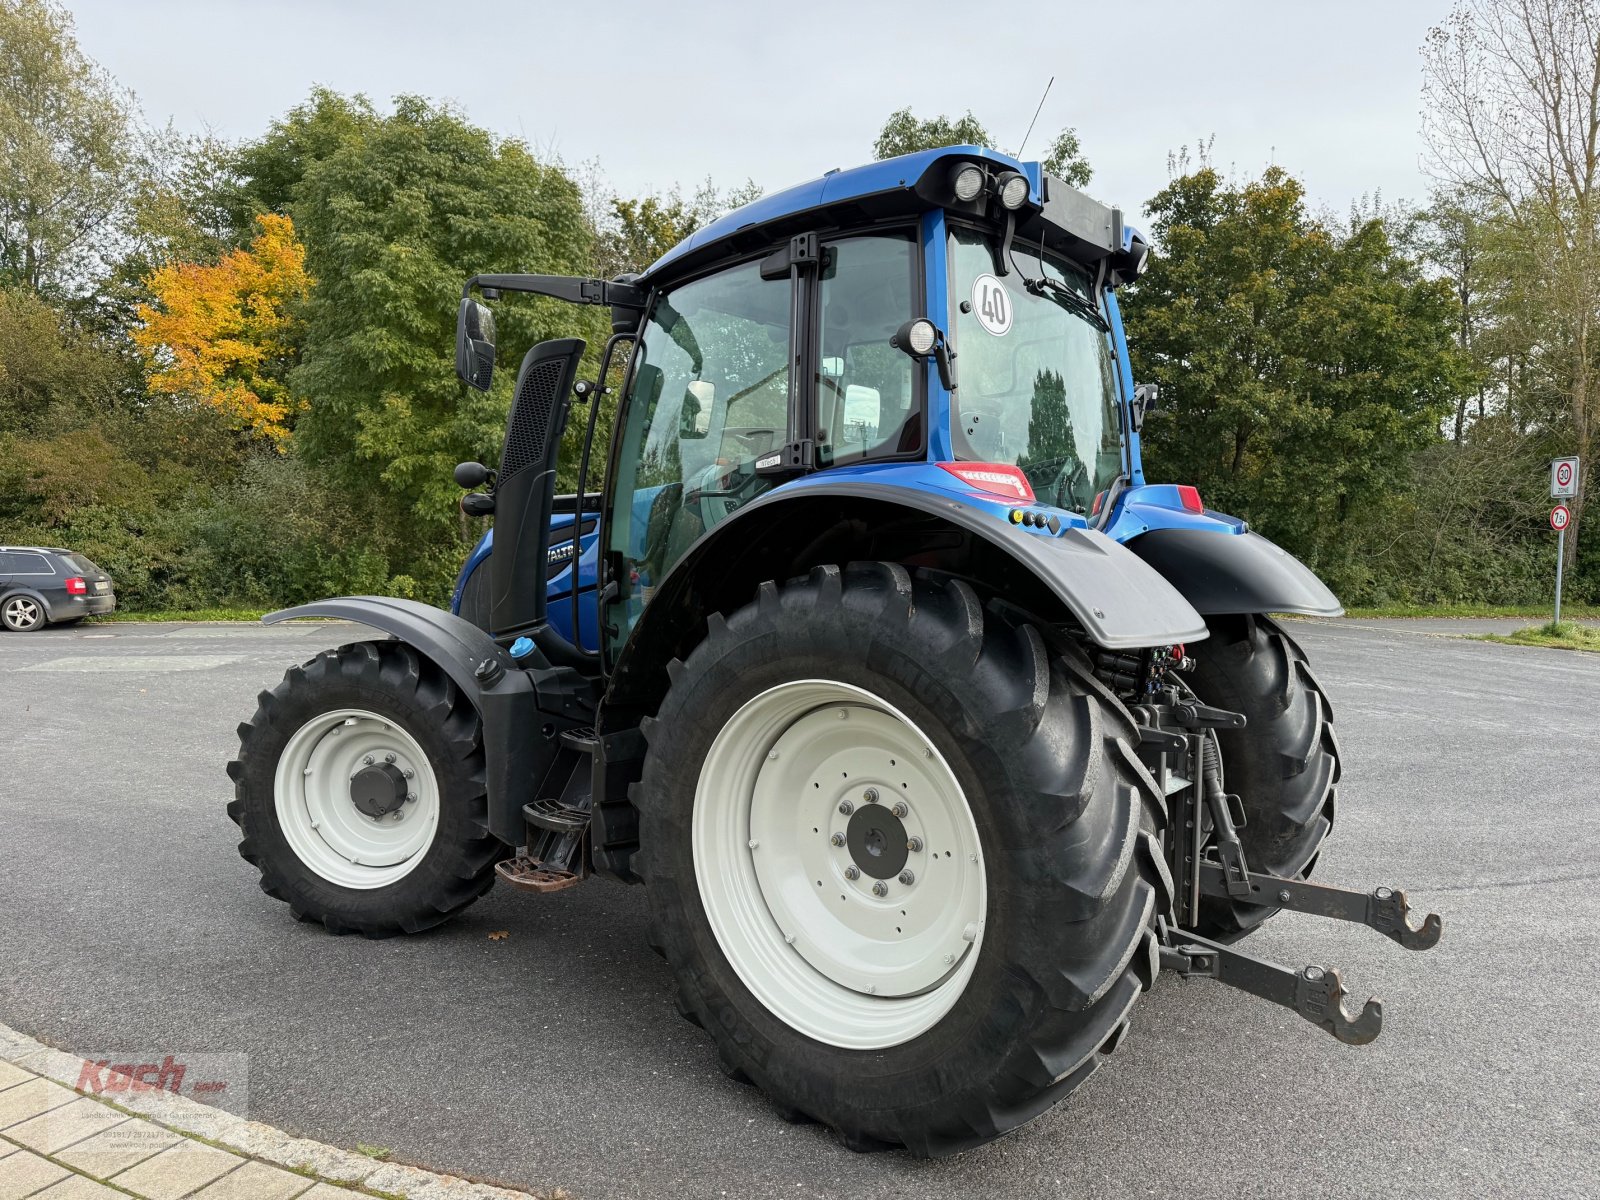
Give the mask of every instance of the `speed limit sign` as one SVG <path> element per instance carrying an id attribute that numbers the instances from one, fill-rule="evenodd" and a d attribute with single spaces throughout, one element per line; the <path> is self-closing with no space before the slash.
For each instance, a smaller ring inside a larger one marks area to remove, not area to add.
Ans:
<path id="1" fill-rule="evenodd" d="M 1552 510 L 1549 517 L 1549 522 L 1552 529 L 1558 532 L 1564 531 L 1570 523 L 1570 510 L 1564 505 L 1557 505 Z"/>
<path id="2" fill-rule="evenodd" d="M 1563 457 L 1551 461 L 1551 488 L 1550 493 L 1553 498 L 1571 497 L 1577 495 L 1578 471 L 1579 461 L 1577 457 Z"/>

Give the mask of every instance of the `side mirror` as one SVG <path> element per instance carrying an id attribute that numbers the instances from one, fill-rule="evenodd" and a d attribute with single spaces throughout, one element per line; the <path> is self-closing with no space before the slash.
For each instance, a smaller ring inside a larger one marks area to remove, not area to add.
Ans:
<path id="1" fill-rule="evenodd" d="M 1135 433 L 1140 432 L 1146 415 L 1159 409 L 1159 386 L 1154 383 L 1136 385 L 1130 408 L 1132 426 Z"/>
<path id="2" fill-rule="evenodd" d="M 457 485 L 465 489 L 477 489 L 493 479 L 494 472 L 479 462 L 462 462 L 454 470 L 454 479 Z"/>
<path id="3" fill-rule="evenodd" d="M 488 391 L 491 385 L 495 354 L 495 324 L 492 312 L 484 305 L 470 298 L 462 298 L 458 312 L 456 347 L 456 372 L 462 381 L 480 391 Z"/>

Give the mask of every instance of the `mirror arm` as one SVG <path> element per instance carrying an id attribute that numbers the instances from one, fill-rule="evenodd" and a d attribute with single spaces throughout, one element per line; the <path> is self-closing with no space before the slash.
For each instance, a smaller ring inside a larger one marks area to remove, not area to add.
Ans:
<path id="1" fill-rule="evenodd" d="M 487 274 L 471 277 L 463 287 L 463 298 L 467 297 L 474 286 L 487 291 L 527 293 L 545 296 L 571 303 L 639 309 L 646 307 L 648 291 L 634 284 L 588 278 L 531 274 Z"/>

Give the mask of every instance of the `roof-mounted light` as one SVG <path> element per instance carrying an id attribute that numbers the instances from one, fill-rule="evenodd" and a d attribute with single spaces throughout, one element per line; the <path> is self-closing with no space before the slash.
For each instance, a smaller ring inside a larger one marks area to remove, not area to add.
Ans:
<path id="1" fill-rule="evenodd" d="M 1002 207 L 1013 211 L 1021 207 L 1029 198 L 1030 186 L 1026 176 L 1016 172 L 1004 172 L 996 180 L 996 190 Z"/>
<path id="2" fill-rule="evenodd" d="M 969 202 L 975 199 L 982 191 L 985 179 L 984 171 L 974 164 L 966 163 L 957 167 L 952 176 L 952 187 L 957 201 Z"/>

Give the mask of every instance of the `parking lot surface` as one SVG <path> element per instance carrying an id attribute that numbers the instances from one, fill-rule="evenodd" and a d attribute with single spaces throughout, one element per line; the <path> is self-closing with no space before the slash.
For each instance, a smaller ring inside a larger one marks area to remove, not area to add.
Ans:
<path id="1" fill-rule="evenodd" d="M 1382 883 L 1409 888 L 1414 909 L 1445 915 L 1443 944 L 1412 955 L 1366 929 L 1282 914 L 1249 943 L 1253 952 L 1294 964 L 1339 965 L 1353 993 L 1385 999 L 1385 1031 L 1373 1046 L 1344 1047 L 1287 1012 L 1209 982 L 1164 978 L 1138 1008 L 1124 1046 L 1067 1102 L 998 1144 L 946 1161 L 850 1153 L 820 1127 L 785 1125 L 754 1090 L 723 1078 L 707 1037 L 675 1015 L 667 967 L 644 945 L 645 893 L 602 881 L 542 898 L 495 890 L 456 921 L 425 936 L 377 942 L 328 936 L 260 893 L 225 812 L 236 725 L 288 665 L 360 632 L 349 626 L 112 625 L 0 638 L 0 1022 L 77 1053 L 152 1048 L 248 1055 L 249 1115 L 323 1142 L 390 1148 L 397 1159 L 530 1189 L 566 1188 L 574 1197 L 925 1197 L 1592 1196 L 1600 1194 L 1600 899 L 1600 657 L 1429 636 L 1425 623 L 1295 622 L 1332 701 L 1346 766 L 1337 828 L 1319 877 L 1364 888 Z"/>

